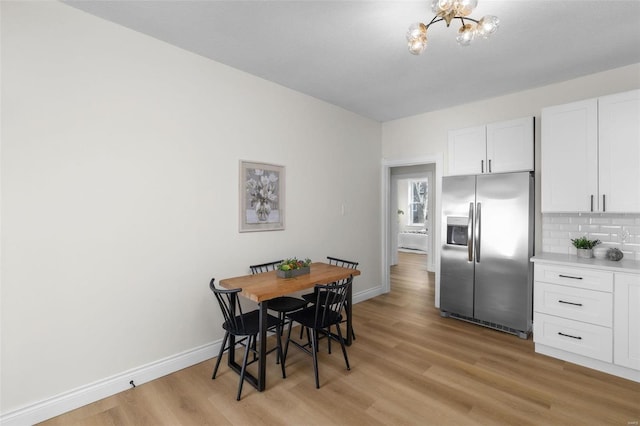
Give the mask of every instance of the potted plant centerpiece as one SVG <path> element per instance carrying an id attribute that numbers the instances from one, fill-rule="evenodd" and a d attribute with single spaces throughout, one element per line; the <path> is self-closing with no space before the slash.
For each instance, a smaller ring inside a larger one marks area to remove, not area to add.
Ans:
<path id="1" fill-rule="evenodd" d="M 593 257 L 593 250 L 592 252 L 593 247 L 600 243 L 600 240 L 590 240 L 585 236 L 575 239 L 571 239 L 572 243 L 577 250 L 577 256 L 584 258 L 589 258 Z"/>
<path id="2" fill-rule="evenodd" d="M 310 267 L 311 261 L 308 257 L 304 260 L 299 260 L 295 257 L 290 259 L 285 259 L 282 263 L 278 265 L 276 272 L 277 276 L 283 278 L 289 278 L 304 274 L 310 273 Z"/>

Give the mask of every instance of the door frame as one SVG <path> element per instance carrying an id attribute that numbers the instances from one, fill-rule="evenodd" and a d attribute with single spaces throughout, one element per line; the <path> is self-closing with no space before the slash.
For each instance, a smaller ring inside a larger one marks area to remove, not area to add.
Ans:
<path id="1" fill-rule="evenodd" d="M 391 168 L 396 167 L 431 164 L 435 165 L 434 175 L 435 187 L 435 199 L 433 229 L 433 250 L 435 273 L 435 306 L 439 308 L 440 288 L 440 239 L 441 209 L 440 202 L 442 186 L 443 154 L 439 153 L 435 155 L 401 160 L 383 160 L 381 177 L 382 181 L 381 186 L 382 194 L 381 198 L 382 220 L 382 251 L 381 255 L 382 259 L 382 293 L 387 293 L 391 291 L 390 278 L 390 269 L 392 256 L 391 229 L 391 220 L 396 220 L 396 214 L 392 214 L 390 210 L 391 206 L 391 192 L 390 188 L 391 180 Z"/>

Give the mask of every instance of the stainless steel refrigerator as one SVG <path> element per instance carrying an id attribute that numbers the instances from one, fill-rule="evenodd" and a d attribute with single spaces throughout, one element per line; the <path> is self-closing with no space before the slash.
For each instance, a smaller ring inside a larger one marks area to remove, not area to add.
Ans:
<path id="1" fill-rule="evenodd" d="M 534 253 L 534 178 L 531 172 L 444 177 L 442 188 L 442 230 L 440 294 L 441 316 L 448 316 L 518 335 L 522 338 L 528 338 L 532 325 L 532 296 L 533 268 L 529 260 Z"/>

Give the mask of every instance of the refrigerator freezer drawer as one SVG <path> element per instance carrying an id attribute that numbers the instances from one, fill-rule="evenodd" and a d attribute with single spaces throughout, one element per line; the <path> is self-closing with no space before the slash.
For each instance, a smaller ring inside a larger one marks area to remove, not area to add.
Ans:
<path id="1" fill-rule="evenodd" d="M 534 288 L 534 305 L 537 312 L 549 314 L 611 328 L 613 313 L 612 293 L 602 292 L 540 282 L 536 281 Z"/>
<path id="2" fill-rule="evenodd" d="M 607 362 L 612 362 L 613 345 L 612 332 L 611 328 L 594 325 L 544 314 L 536 313 L 534 324 L 534 342 L 542 344 L 596 359 Z"/>
<path id="3" fill-rule="evenodd" d="M 535 281 L 540 281 L 568 286 L 577 287 L 599 291 L 608 292 L 613 292 L 613 273 L 605 271 L 582 268 L 573 268 L 568 266 L 541 264 L 536 263 L 534 267 L 534 277 Z"/>

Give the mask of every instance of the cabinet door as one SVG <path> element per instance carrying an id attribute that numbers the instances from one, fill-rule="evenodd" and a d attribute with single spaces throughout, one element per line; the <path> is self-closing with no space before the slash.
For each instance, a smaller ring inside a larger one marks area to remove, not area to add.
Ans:
<path id="1" fill-rule="evenodd" d="M 615 280 L 614 305 L 614 363 L 623 366 L 640 370 L 640 274 L 633 274 L 615 273 Z"/>
<path id="2" fill-rule="evenodd" d="M 488 124 L 486 130 L 487 162 L 487 168 L 489 173 L 501 173 L 506 172 L 529 171 L 534 170 L 534 117 L 527 117 L 525 118 Z"/>
<path id="3" fill-rule="evenodd" d="M 628 92 L 602 97 L 598 99 L 599 129 L 599 201 L 600 211 L 613 212 L 640 212 L 640 89 Z"/>
<path id="4" fill-rule="evenodd" d="M 541 148 L 542 212 L 586 212 L 597 211 L 598 168 L 597 147 L 597 99 L 576 102 L 542 109 L 541 122 Z"/>
<path id="5" fill-rule="evenodd" d="M 449 164 L 448 175 L 465 175 L 480 174 L 486 172 L 486 127 L 483 125 L 475 127 L 449 131 L 448 138 L 448 148 Z"/>

